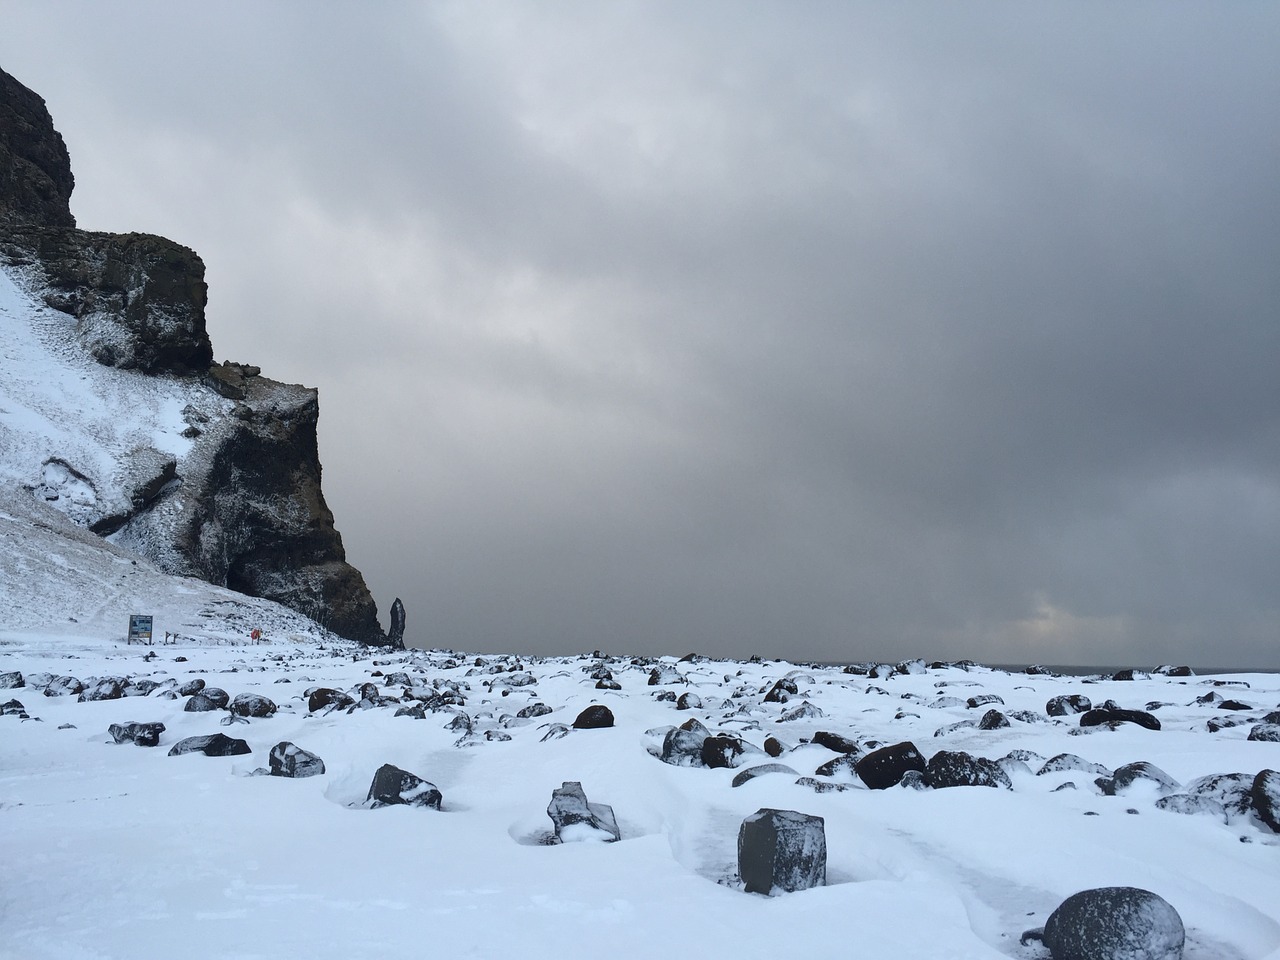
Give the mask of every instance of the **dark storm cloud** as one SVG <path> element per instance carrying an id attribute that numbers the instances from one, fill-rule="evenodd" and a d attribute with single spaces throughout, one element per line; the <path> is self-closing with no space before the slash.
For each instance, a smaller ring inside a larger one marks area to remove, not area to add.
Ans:
<path id="1" fill-rule="evenodd" d="M 482 648 L 785 653 L 814 658 L 926 656 L 1069 662 L 1184 660 L 1275 665 L 1280 529 L 1280 237 L 1277 12 L 1263 5 L 804 5 L 703 4 L 324 5 L 320 16 L 285 5 L 15 6 L 2 65 L 45 97 L 72 150 L 82 226 L 161 231 L 197 248 L 209 263 L 214 349 L 321 387 L 326 489 L 351 553 L 384 606 L 401 594 L 420 642 Z"/>

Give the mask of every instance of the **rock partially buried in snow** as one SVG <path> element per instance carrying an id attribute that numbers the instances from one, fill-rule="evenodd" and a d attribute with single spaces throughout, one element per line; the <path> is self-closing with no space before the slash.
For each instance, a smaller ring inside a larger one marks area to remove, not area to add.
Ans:
<path id="1" fill-rule="evenodd" d="M 160 734 L 165 731 L 165 724 L 158 722 L 132 722 L 124 724 L 111 724 L 108 731 L 117 744 L 130 742 L 142 747 L 155 747 L 158 743 Z"/>
<path id="2" fill-rule="evenodd" d="M 1149 712 L 1104 706 L 1089 710 L 1081 714 L 1080 727 L 1089 727 L 1126 722 L 1133 723 L 1158 732 L 1162 728 L 1159 720 Z"/>
<path id="3" fill-rule="evenodd" d="M 738 839 L 738 869 L 746 892 L 772 896 L 780 893 L 793 892 L 826 885 L 826 857 L 825 826 L 823 818 L 789 810 L 762 808 L 741 822 Z"/>
<path id="4" fill-rule="evenodd" d="M 167 756 L 176 756 L 194 753 L 201 753 L 209 757 L 215 757 L 245 755 L 252 752 L 246 741 L 229 737 L 221 733 L 216 733 L 211 735 L 199 736 L 185 738 L 174 745 Z"/>
<path id="5" fill-rule="evenodd" d="M 399 804 L 428 807 L 437 810 L 441 810 L 442 794 L 435 785 L 391 764 L 385 764 L 376 771 L 365 801 L 373 808 Z"/>
<path id="6" fill-rule="evenodd" d="M 576 729 L 598 729 L 614 727 L 615 717 L 607 706 L 597 704 L 589 706 L 582 711 L 574 721 L 572 726 Z"/>
<path id="7" fill-rule="evenodd" d="M 1012 782 L 1008 775 L 997 762 L 960 751 L 939 751 L 927 762 L 926 777 L 930 785 L 935 788 L 970 786 L 1001 787 L 1012 790 Z"/>
<path id="8" fill-rule="evenodd" d="M 1166 900 L 1149 891 L 1132 887 L 1108 887 L 1081 891 L 1067 898 L 1050 916 L 1043 930 L 1043 941 L 1054 960 L 1181 960 L 1185 941 L 1185 930 L 1179 914 Z"/>
<path id="9" fill-rule="evenodd" d="M 277 705 L 267 697 L 251 693 L 243 693 L 236 696 L 230 703 L 230 711 L 233 715 L 241 717 L 264 718 L 272 717 L 277 711 Z"/>
<path id="10" fill-rule="evenodd" d="M 1280 772 L 1266 768 L 1258 773 L 1251 788 L 1252 807 L 1259 817 L 1273 832 L 1280 833 Z"/>
<path id="11" fill-rule="evenodd" d="M 601 803 L 592 803 L 588 801 L 580 782 L 566 780 L 561 787 L 554 790 L 546 812 L 554 824 L 556 843 L 589 841 L 614 842 L 620 840 L 620 832 L 611 806 Z"/>
<path id="12" fill-rule="evenodd" d="M 856 761 L 855 772 L 859 779 L 871 789 L 884 789 L 898 784 L 907 772 L 913 770 L 923 774 L 926 769 L 926 761 L 912 742 L 903 742 L 881 748 L 865 755 Z"/>
<path id="13" fill-rule="evenodd" d="M 13 671 L 0 673 L 0 689 L 15 689 L 25 687 L 25 680 L 23 674 L 19 671 Z"/>
<path id="14" fill-rule="evenodd" d="M 288 778 L 303 778 L 325 774 L 325 766 L 321 758 L 287 741 L 282 741 L 272 748 L 269 755 L 270 775 Z"/>

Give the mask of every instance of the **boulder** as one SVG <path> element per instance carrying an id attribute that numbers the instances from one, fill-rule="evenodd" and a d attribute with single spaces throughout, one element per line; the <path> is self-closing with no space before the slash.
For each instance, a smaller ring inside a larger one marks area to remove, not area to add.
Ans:
<path id="1" fill-rule="evenodd" d="M 388 646 L 394 650 L 404 650 L 404 644 L 403 638 L 406 622 L 405 607 L 398 596 L 393 602 L 390 612 L 390 626 L 387 636 Z"/>
<path id="2" fill-rule="evenodd" d="M 1208 796 L 1194 796 L 1184 793 L 1167 795 L 1158 799 L 1155 804 L 1156 808 L 1165 811 L 1185 815 L 1198 815 L 1203 814 L 1211 816 L 1224 823 L 1230 823 L 1230 816 L 1222 803 Z"/>
<path id="3" fill-rule="evenodd" d="M 654 686 L 675 684 L 684 682 L 684 678 L 673 666 L 666 664 L 659 664 L 652 669 L 648 678 L 648 685 Z"/>
<path id="4" fill-rule="evenodd" d="M 709 731 L 694 718 L 679 727 L 671 728 L 664 737 L 660 757 L 663 762 L 681 766 L 702 766 L 702 744 L 710 735 Z"/>
<path id="5" fill-rule="evenodd" d="M 308 711 L 312 713 L 327 712 L 344 709 L 354 706 L 356 702 L 354 698 L 343 692 L 332 688 L 321 687 L 308 692 Z"/>
<path id="6" fill-rule="evenodd" d="M 1148 712 L 1104 706 L 1087 711 L 1081 715 L 1080 726 L 1087 727 L 1126 722 L 1137 724 L 1151 730 L 1159 731 L 1161 727 L 1159 720 Z"/>
<path id="7" fill-rule="evenodd" d="M 795 777 L 799 773 L 785 764 L 775 763 L 765 763 L 744 769 L 735 775 L 730 786 L 736 788 L 760 776 L 777 773 L 786 774 Z"/>
<path id="8" fill-rule="evenodd" d="M 1197 778 L 1186 785 L 1185 793 L 1196 798 L 1205 798 L 1216 802 L 1222 806 L 1229 818 L 1234 818 L 1246 815 L 1252 808 L 1251 790 L 1256 776 L 1243 773 L 1229 773 L 1208 775 Z"/>
<path id="9" fill-rule="evenodd" d="M 17 716 L 26 717 L 26 712 L 25 707 L 21 702 L 16 699 L 12 699 L 0 705 L 0 716 Z"/>
<path id="10" fill-rule="evenodd" d="M 17 671 L 6 672 L 0 673 L 0 689 L 15 689 L 25 687 L 25 680 L 23 674 Z"/>
<path id="11" fill-rule="evenodd" d="M 818 776 L 842 778 L 851 781 L 856 778 L 856 770 L 857 756 L 850 754 L 842 754 L 818 766 L 814 772 Z"/>
<path id="12" fill-rule="evenodd" d="M 522 719 L 530 719 L 550 714 L 553 710 L 544 703 L 536 702 L 519 709 L 516 714 L 516 717 Z"/>
<path id="13" fill-rule="evenodd" d="M 826 881 L 826 853 L 825 826 L 823 818 L 789 810 L 762 808 L 742 821 L 738 838 L 738 869 L 746 892 L 772 896 L 786 892 L 794 892 L 824 885 Z"/>
<path id="14" fill-rule="evenodd" d="M 798 695 L 798 687 L 794 681 L 785 677 L 776 681 L 763 698 L 765 702 L 786 703 L 791 696 Z"/>
<path id="15" fill-rule="evenodd" d="M 788 749 L 787 745 L 773 736 L 770 736 L 765 739 L 763 746 L 765 753 L 769 756 L 775 758 L 780 756 Z"/>
<path id="16" fill-rule="evenodd" d="M 1048 716 L 1066 716 L 1086 712 L 1093 708 L 1089 697 L 1077 694 L 1064 695 L 1054 696 L 1047 701 L 1045 711 Z"/>
<path id="17" fill-rule="evenodd" d="M 778 718 L 778 722 L 791 722 L 803 719 L 816 719 L 821 718 L 825 715 L 821 709 L 807 700 L 803 700 L 799 705 L 786 711 Z"/>
<path id="18" fill-rule="evenodd" d="M 1257 774 L 1251 788 L 1251 804 L 1259 819 L 1274 832 L 1280 833 L 1280 771 L 1265 769 Z"/>
<path id="19" fill-rule="evenodd" d="M 926 761 L 912 742 L 902 742 L 897 744 L 883 747 L 865 755 L 856 761 L 854 769 L 857 777 L 871 789 L 884 789 L 898 784 L 907 772 L 913 770 L 923 773 L 926 771 Z"/>
<path id="20" fill-rule="evenodd" d="M 620 840 L 620 832 L 611 806 L 601 803 L 591 803 L 587 799 L 580 782 L 566 780 L 561 787 L 554 790 L 547 811 L 554 825 L 556 843 L 588 841 L 613 842 Z"/>
<path id="21" fill-rule="evenodd" d="M 1036 773 L 1037 776 L 1064 771 L 1081 771 L 1104 777 L 1112 777 L 1112 771 L 1104 765 L 1088 761 L 1074 754 L 1062 753 L 1047 760 Z"/>
<path id="22" fill-rule="evenodd" d="M 94 681 L 81 692 L 78 698 L 79 702 L 111 700 L 123 698 L 126 681 L 122 678 L 114 677 L 109 677 Z"/>
<path id="23" fill-rule="evenodd" d="M 269 754 L 270 775 L 288 778 L 302 778 L 325 774 L 325 766 L 321 758 L 287 741 L 281 741 L 272 748 Z"/>
<path id="24" fill-rule="evenodd" d="M 1154 789 L 1162 795 L 1167 795 L 1178 791 L 1179 785 L 1176 781 L 1161 769 L 1146 761 L 1139 761 L 1118 767 L 1112 776 L 1096 778 L 1095 783 L 1105 796 L 1123 795 L 1136 787 L 1145 786 L 1149 789 Z"/>
<path id="25" fill-rule="evenodd" d="M 967 708 L 974 709 L 992 704 L 998 704 L 1003 705 L 1004 701 L 1000 696 L 993 694 L 980 694 L 969 698 L 966 702 Z"/>
<path id="26" fill-rule="evenodd" d="M 158 745 L 159 737 L 165 729 L 165 724 L 158 722 L 131 722 L 123 724 L 111 724 L 108 731 L 117 744 L 130 743 L 144 747 L 153 747 Z"/>
<path id="27" fill-rule="evenodd" d="M 676 701 L 676 710 L 702 709 L 702 698 L 693 692 L 683 692 Z"/>
<path id="28" fill-rule="evenodd" d="M 979 786 L 1012 789 L 1012 781 L 999 763 L 986 758 L 973 756 L 963 751 L 939 751 L 930 758 L 926 766 L 926 778 L 930 786 L 936 789 L 963 786 Z"/>
<path id="29" fill-rule="evenodd" d="M 1280 724 L 1272 723 L 1261 723 L 1253 726 L 1250 731 L 1247 738 L 1249 741 L 1272 742 L 1280 742 Z"/>
<path id="30" fill-rule="evenodd" d="M 576 729 L 597 729 L 614 727 L 615 717 L 607 706 L 597 704 L 586 707 L 577 717 L 571 726 Z"/>
<path id="31" fill-rule="evenodd" d="M 376 771 L 366 799 L 371 808 L 400 804 L 429 807 L 437 810 L 441 810 L 442 794 L 435 785 L 391 764 L 384 764 Z"/>
<path id="32" fill-rule="evenodd" d="M 184 697 L 188 697 L 200 692 L 206 687 L 206 681 L 201 678 L 193 678 L 180 685 L 177 690 L 178 694 Z"/>
<path id="33" fill-rule="evenodd" d="M 817 731 L 811 739 L 812 743 L 843 754 L 856 754 L 861 753 L 861 749 L 856 741 L 838 734 L 826 731 Z"/>
<path id="34" fill-rule="evenodd" d="M 1179 914 L 1166 900 L 1149 891 L 1132 887 L 1109 887 L 1081 891 L 1067 898 L 1050 916 L 1043 930 L 1043 941 L 1054 960 L 1181 960 L 1185 939 L 1185 930 Z"/>
<path id="35" fill-rule="evenodd" d="M 398 717 L 406 716 L 415 719 L 425 719 L 426 711 L 426 705 L 422 702 L 415 702 L 410 705 L 401 706 L 395 712 L 393 716 Z"/>
<path id="36" fill-rule="evenodd" d="M 209 712 L 221 709 L 216 700 L 206 696 L 202 691 L 191 696 L 186 702 L 184 706 L 184 712 Z"/>
<path id="37" fill-rule="evenodd" d="M 277 706 L 272 700 L 262 695 L 250 693 L 243 693 L 238 695 L 231 701 L 229 709 L 232 715 L 249 718 L 269 718 L 277 712 Z"/>
<path id="38" fill-rule="evenodd" d="M 220 733 L 210 735 L 189 737 L 179 741 L 169 751 L 168 756 L 177 756 L 192 753 L 201 753 L 209 757 L 216 757 L 246 755 L 252 752 L 247 742 L 241 739 L 234 739 Z"/>
<path id="39" fill-rule="evenodd" d="M 43 690 L 44 695 L 50 697 L 70 695 L 77 695 L 83 692 L 84 686 L 82 682 L 76 678 L 69 676 L 63 676 L 52 679 Z"/>
<path id="40" fill-rule="evenodd" d="M 741 765 L 750 754 L 759 752 L 755 747 L 736 735 L 723 733 L 706 737 L 701 743 L 700 758 L 702 765 L 712 768 L 735 768 Z"/>
<path id="41" fill-rule="evenodd" d="M 978 724 L 978 729 L 985 731 L 989 731 L 1012 726 L 1007 717 L 998 710 L 993 708 L 984 713 Z"/>

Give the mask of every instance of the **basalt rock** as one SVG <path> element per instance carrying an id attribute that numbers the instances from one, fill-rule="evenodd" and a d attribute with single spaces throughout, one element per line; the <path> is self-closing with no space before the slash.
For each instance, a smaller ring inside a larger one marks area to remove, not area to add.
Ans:
<path id="1" fill-rule="evenodd" d="M 423 806 L 437 810 L 441 810 L 442 794 L 435 785 L 409 772 L 390 764 L 385 764 L 376 771 L 365 802 L 372 808 L 395 805 Z"/>
<path id="2" fill-rule="evenodd" d="M 855 770 L 858 777 L 871 789 L 885 789 L 899 783 L 908 771 L 914 770 L 922 774 L 926 772 L 926 761 L 912 742 L 903 742 L 894 745 L 883 747 L 865 755 L 856 761 Z"/>
<path id="3" fill-rule="evenodd" d="M 216 757 L 246 755 L 252 752 L 246 741 L 229 737 L 221 733 L 211 735 L 188 737 L 175 744 L 170 750 L 168 756 L 177 756 L 192 753 L 201 753 L 209 757 Z"/>
<path id="4" fill-rule="evenodd" d="M 1067 898 L 1050 916 L 1043 930 L 1043 941 L 1054 960 L 1181 960 L 1185 941 L 1185 928 L 1177 911 L 1164 899 L 1146 890 L 1130 887 L 1110 887 L 1082 891 Z"/>
<path id="5" fill-rule="evenodd" d="M 575 842 L 592 840 L 606 842 L 617 842 L 620 838 L 620 833 L 612 807 L 606 804 L 589 802 L 580 782 L 567 781 L 554 791 L 546 812 L 553 822 L 556 842 Z"/>
<path id="6" fill-rule="evenodd" d="M 741 823 L 738 839 L 738 867 L 746 892 L 773 895 L 807 889 L 826 884 L 826 844 L 823 818 L 794 811 L 762 808 Z"/>
<path id="7" fill-rule="evenodd" d="M 287 741 L 282 741 L 274 746 L 269 753 L 270 775 L 287 778 L 302 778 L 325 774 L 325 766 L 321 758 Z"/>
<path id="8" fill-rule="evenodd" d="M 406 615 L 404 605 L 398 596 L 393 602 L 390 612 L 390 626 L 387 636 L 387 644 L 392 650 L 404 650 L 404 633 L 406 622 Z"/>

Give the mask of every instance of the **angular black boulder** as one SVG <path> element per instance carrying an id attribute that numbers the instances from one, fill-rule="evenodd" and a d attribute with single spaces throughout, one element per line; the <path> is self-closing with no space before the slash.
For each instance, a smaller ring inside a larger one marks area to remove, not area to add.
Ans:
<path id="1" fill-rule="evenodd" d="M 287 741 L 281 741 L 272 748 L 269 754 L 270 775 L 288 778 L 303 778 L 325 774 L 325 767 L 322 758 Z"/>
<path id="2" fill-rule="evenodd" d="M 854 740 L 832 732 L 824 731 L 818 731 L 811 737 L 811 742 L 842 754 L 855 754 L 861 752 L 858 743 Z"/>
<path id="3" fill-rule="evenodd" d="M 740 826 L 738 840 L 738 869 L 746 892 L 772 896 L 784 892 L 794 892 L 826 884 L 826 857 L 825 824 L 823 818 L 789 810 L 763 808 L 745 819 Z"/>
<path id="4" fill-rule="evenodd" d="M 1069 897 L 1050 915 L 1043 932 L 1043 943 L 1050 951 L 1053 960 L 1180 960 L 1185 940 L 1185 930 L 1179 914 L 1166 900 L 1149 891 L 1132 887 L 1108 887 L 1081 891 Z"/>
<path id="5" fill-rule="evenodd" d="M 739 766 L 744 755 L 748 753 L 749 747 L 739 736 L 722 733 L 706 737 L 701 744 L 700 757 L 702 765 L 712 768 L 733 768 Z"/>
<path id="6" fill-rule="evenodd" d="M 963 786 L 979 786 L 1012 789 L 1012 781 L 998 762 L 986 758 L 973 756 L 963 751 L 939 751 L 930 758 L 926 766 L 926 778 L 930 786 L 936 789 Z"/>
<path id="7" fill-rule="evenodd" d="M 857 777 L 871 789 L 886 789 L 899 783 L 904 775 L 912 769 L 923 774 L 926 770 L 926 761 L 914 744 L 908 741 L 883 747 L 865 755 L 858 759 L 854 767 Z"/>
<path id="8" fill-rule="evenodd" d="M 252 752 L 246 741 L 229 737 L 221 733 L 216 733 L 210 735 L 189 737 L 179 741 L 169 751 L 168 756 L 176 756 L 194 753 L 201 753 L 209 757 L 215 757 L 245 755 Z"/>
<path id="9" fill-rule="evenodd" d="M 620 832 L 611 806 L 601 803 L 592 803 L 588 801 L 580 782 L 567 781 L 553 791 L 547 812 L 554 825 L 556 842 L 600 841 L 614 842 L 620 839 Z"/>
<path id="10" fill-rule="evenodd" d="M 308 698 L 308 712 L 315 713 L 325 710 L 339 710 L 354 706 L 356 702 L 354 698 L 343 692 L 330 688 L 321 687 L 310 692 Z"/>
<path id="11" fill-rule="evenodd" d="M 428 807 L 437 810 L 441 810 L 442 794 L 435 785 L 391 764 L 384 764 L 376 771 L 366 799 L 371 808 L 400 804 Z"/>
<path id="12" fill-rule="evenodd" d="M 1051 697 L 1047 702 L 1045 711 L 1048 716 L 1065 716 L 1082 713 L 1092 709 L 1092 702 L 1088 697 L 1078 694 L 1068 694 Z"/>

